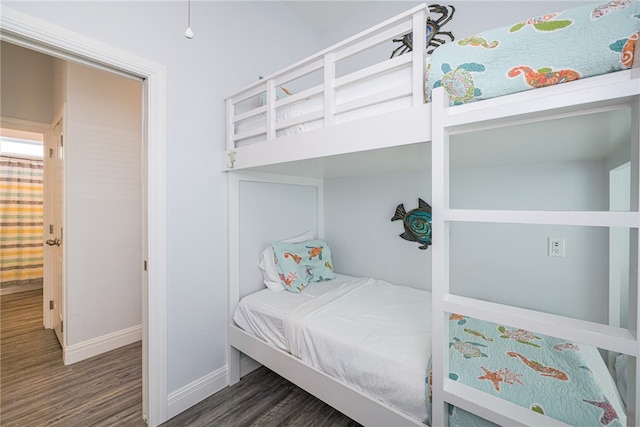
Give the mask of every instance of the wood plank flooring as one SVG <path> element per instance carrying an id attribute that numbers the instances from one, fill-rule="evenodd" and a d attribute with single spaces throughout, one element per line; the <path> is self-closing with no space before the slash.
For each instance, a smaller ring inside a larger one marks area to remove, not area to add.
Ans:
<path id="1" fill-rule="evenodd" d="M 141 427 L 146 425 L 142 420 L 141 361 L 141 344 L 137 343 L 67 366 L 63 366 L 61 350 L 53 331 L 42 327 L 42 290 L 22 293 L 0 296 L 0 426 L 14 427 L 63 426 L 110 426 Z M 233 386 L 224 389 L 163 424 L 162 427 L 237 427 L 303 426 L 358 427 L 357 423 L 266 368 L 259 368 Z"/>
<path id="2" fill-rule="evenodd" d="M 240 382 L 213 395 L 165 423 L 160 427 L 180 427 L 184 426 L 195 427 L 215 426 L 226 427 L 279 427 L 284 426 L 325 427 L 357 427 L 361 425 L 266 368 L 261 367 L 242 378 Z"/>
<path id="3" fill-rule="evenodd" d="M 44 329 L 42 318 L 42 290 L 1 296 L 0 308 L 0 426 L 146 426 L 142 420 L 141 343 L 135 343 L 69 366 L 63 365 L 61 349 L 53 331 Z"/>

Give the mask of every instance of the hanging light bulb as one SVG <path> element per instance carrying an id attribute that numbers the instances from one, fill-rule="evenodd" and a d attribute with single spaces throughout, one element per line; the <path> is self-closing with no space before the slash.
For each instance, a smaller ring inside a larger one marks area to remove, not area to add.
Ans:
<path id="1" fill-rule="evenodd" d="M 191 15 L 190 6 L 191 0 L 188 0 L 188 26 L 186 30 L 185 31 L 185 37 L 189 39 L 192 39 L 194 36 L 194 34 L 190 26 L 190 21 Z"/>

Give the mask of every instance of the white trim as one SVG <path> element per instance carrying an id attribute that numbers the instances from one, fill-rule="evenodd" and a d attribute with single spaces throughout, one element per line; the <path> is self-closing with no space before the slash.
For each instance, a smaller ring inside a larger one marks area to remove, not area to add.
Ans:
<path id="1" fill-rule="evenodd" d="M 168 397 L 168 417 L 171 418 L 226 387 L 227 385 L 227 368 L 221 368 L 216 371 L 210 373 L 171 393 Z"/>
<path id="2" fill-rule="evenodd" d="M 145 113 L 146 124 L 148 175 L 148 188 L 147 192 L 148 212 L 147 224 L 148 232 L 148 285 L 143 296 L 143 406 L 143 416 L 151 427 L 158 425 L 167 420 L 168 397 L 167 386 L 167 252 L 166 229 L 166 67 L 152 62 L 73 32 L 3 6 L 0 18 L 0 39 L 31 49 L 61 58 L 132 77 L 141 78 L 145 81 L 146 108 Z"/>
<path id="3" fill-rule="evenodd" d="M 593 322 L 497 303 L 449 294 L 444 296 L 442 301 L 443 309 L 446 313 L 455 313 L 479 320 L 503 324 L 518 328 L 531 330 L 541 334 L 622 353 L 637 357 L 640 352 L 637 341 L 632 333 L 628 329 L 611 326 L 601 323 Z"/>
<path id="4" fill-rule="evenodd" d="M 380 400 L 365 393 L 354 387 L 324 373 L 288 353 L 253 336 L 236 326 L 229 326 L 229 337 L 230 345 L 247 355 L 258 360 L 271 370 L 363 425 L 368 426 L 424 426 L 426 425 Z"/>
<path id="5" fill-rule="evenodd" d="M 452 108 L 445 107 L 445 113 L 442 118 L 442 126 L 446 127 L 451 134 L 522 123 L 527 123 L 585 114 L 617 108 L 629 102 L 631 97 L 640 93 L 640 82 L 634 78 L 630 69 L 617 72 L 600 75 L 574 81 L 569 85 L 554 85 L 497 97 L 490 99 L 459 105 Z"/>
<path id="6" fill-rule="evenodd" d="M 431 246 L 432 256 L 432 324 L 432 370 L 431 374 L 432 388 L 432 403 L 431 424 L 436 426 L 448 425 L 447 401 L 445 401 L 444 384 L 445 373 L 449 373 L 449 359 L 448 350 L 449 326 L 444 307 L 444 298 L 449 292 L 449 227 L 444 214 L 449 208 L 449 183 L 450 175 L 449 148 L 450 144 L 448 130 L 442 125 L 444 120 L 444 107 L 448 102 L 443 90 L 434 90 L 432 94 L 432 177 L 432 234 L 441 238 L 434 239 Z"/>
<path id="7" fill-rule="evenodd" d="M 63 349 L 63 359 L 66 366 L 98 355 L 142 340 L 142 325 L 138 325 L 133 327 L 105 335 L 82 342 L 78 344 L 70 345 Z"/>
<path id="8" fill-rule="evenodd" d="M 433 330 L 441 333 L 434 333 L 432 365 L 433 425 L 443 425 L 447 418 L 447 402 L 499 424 L 530 425 L 546 425 L 550 423 L 505 402 L 497 405 L 477 391 L 446 379 L 445 373 L 449 371 L 446 339 L 448 335 L 448 313 L 454 313 L 488 321 L 495 321 L 499 317 L 502 323 L 556 337 L 568 339 L 603 349 L 635 356 L 635 362 L 630 368 L 629 403 L 627 417 L 629 425 L 640 425 L 640 394 L 634 394 L 640 382 L 634 371 L 640 369 L 640 346 L 637 338 L 638 320 L 636 316 L 638 303 L 638 229 L 640 225 L 638 210 L 639 189 L 638 166 L 640 162 L 638 113 L 640 86 L 638 80 L 628 81 L 631 74 L 622 71 L 615 79 L 607 75 L 585 80 L 583 85 L 560 85 L 551 92 L 542 88 L 526 93 L 513 94 L 491 100 L 496 105 L 479 102 L 477 107 L 466 105 L 449 108 L 448 97 L 442 88 L 433 89 L 432 98 L 432 164 L 433 233 L 442 237 L 432 245 Z M 617 108 L 621 105 L 631 106 L 631 157 L 632 171 L 631 210 L 626 212 L 602 211 L 573 212 L 569 211 L 527 211 L 450 209 L 449 202 L 451 191 L 448 180 L 450 164 L 449 153 L 449 134 L 473 131 L 512 124 L 574 115 Z M 449 247 L 448 225 L 456 221 L 529 224 L 551 224 L 596 227 L 622 227 L 631 229 L 630 253 L 631 267 L 629 285 L 629 328 L 625 329 L 449 294 Z M 518 100 L 528 101 L 512 103 Z"/>
<path id="9" fill-rule="evenodd" d="M 25 131 L 29 132 L 46 134 L 50 129 L 50 124 L 41 122 L 18 119 L 10 117 L 4 116 L 0 116 L 0 127 L 8 129 Z"/>
<path id="10" fill-rule="evenodd" d="M 229 151 L 220 153 L 220 166 L 222 171 L 228 171 L 246 169 L 311 159 L 322 159 L 331 156 L 378 149 L 395 147 L 430 141 L 432 121 L 423 119 L 431 116 L 431 103 L 417 106 L 338 124 L 299 134 L 279 137 L 275 140 L 265 141 L 235 148 L 235 164 L 229 165 Z M 308 176 L 315 171 L 310 168 Z"/>
<path id="11" fill-rule="evenodd" d="M 515 404 L 509 401 L 458 382 L 446 379 L 443 393 L 446 401 L 458 408 L 475 414 L 491 422 L 498 424 L 512 427 L 523 426 L 568 427 L 569 425 L 563 422 L 536 412 L 526 407 Z M 488 409 L 500 408 L 500 412 Z"/>
<path id="12" fill-rule="evenodd" d="M 640 218 L 636 212 L 590 211 L 536 211 L 486 210 L 460 209 L 443 209 L 442 215 L 446 221 L 455 222 L 479 222 L 500 223 L 533 224 L 568 225 L 590 227 L 612 227 L 635 228 L 640 227 Z"/>
<path id="13" fill-rule="evenodd" d="M 258 182 L 316 187 L 316 216 L 315 221 L 318 237 L 324 237 L 324 181 L 320 179 L 256 172 L 243 171 L 230 173 L 227 177 L 228 241 L 228 279 L 229 283 L 228 306 L 228 318 L 231 335 L 234 325 L 233 314 L 240 299 L 240 225 L 239 221 L 240 213 L 240 182 Z M 238 382 L 241 376 L 245 374 L 240 352 L 230 344 L 227 355 L 228 377 L 228 384 L 232 385 Z"/>
<path id="14" fill-rule="evenodd" d="M 53 256 L 58 269 L 58 278 L 56 280 L 60 298 L 57 300 L 62 309 L 55 309 L 53 315 L 59 318 L 54 320 L 52 327 L 57 335 L 61 345 L 63 353 L 67 347 L 68 337 L 68 326 L 65 330 L 64 323 L 67 318 L 68 309 L 67 274 L 68 246 L 64 244 L 64 230 L 68 230 L 67 217 L 67 210 L 68 170 L 66 163 L 66 149 L 64 146 L 64 138 L 69 135 L 67 122 L 68 112 L 68 105 L 65 100 L 62 104 L 62 109 L 56 118 L 56 122 L 52 122 L 51 133 L 53 138 L 61 138 L 60 143 L 55 142 L 57 151 L 59 149 L 58 158 L 55 162 L 55 172 L 52 173 L 56 180 L 55 189 L 56 197 L 61 198 L 62 205 L 61 212 L 58 206 L 52 208 L 58 212 L 55 215 L 55 223 L 61 227 L 61 237 L 63 243 L 60 249 L 62 252 L 62 260 L 58 260 L 59 254 Z M 61 133 L 56 133 L 56 125 L 61 119 L 62 127 Z M 55 295 L 52 295 L 55 302 L 56 300 Z"/>
<path id="15" fill-rule="evenodd" d="M 623 227 L 609 228 L 609 302 L 608 321 L 610 326 L 620 327 L 621 323 L 621 315 L 622 311 L 621 304 L 628 297 L 629 278 L 624 276 L 621 271 L 629 271 L 629 257 L 622 248 L 629 247 L 629 238 L 628 233 Z M 630 161 L 619 166 L 609 170 L 609 211 L 615 211 L 630 210 Z M 609 367 L 613 366 L 615 355 L 609 351 Z M 627 172 L 627 180 L 622 179 Z"/>
<path id="16" fill-rule="evenodd" d="M 257 361 L 338 410 L 346 414 L 363 425 L 424 426 L 423 423 L 354 387 L 330 376 L 306 364 L 299 359 L 253 336 L 234 325 L 232 315 L 239 300 L 241 282 L 239 281 L 240 271 L 239 263 L 240 247 L 239 234 L 240 184 L 247 181 L 310 186 L 316 187 L 316 223 L 319 237 L 324 235 L 323 198 L 324 181 L 320 179 L 252 172 L 235 172 L 228 174 L 228 181 L 229 279 L 228 380 L 230 385 L 239 381 L 240 376 L 248 366 L 250 361 L 240 355 L 242 353 Z"/>
<path id="17" fill-rule="evenodd" d="M 243 163 L 242 146 L 237 142 L 255 136 L 263 135 L 268 143 L 282 140 L 277 131 L 283 128 L 317 120 L 322 123 L 320 128 L 315 130 L 312 137 L 321 137 L 327 131 L 322 142 L 331 142 L 330 134 L 339 114 L 356 110 L 374 119 L 367 122 L 358 120 L 356 125 L 351 127 L 354 136 L 340 135 L 342 146 L 334 147 L 337 151 L 327 154 L 336 154 L 361 150 L 359 141 L 366 141 L 368 149 L 373 149 L 373 140 L 388 146 L 388 141 L 422 142 L 429 137 L 428 126 L 415 126 L 424 122 L 422 114 L 416 120 L 410 120 L 405 116 L 410 113 L 418 114 L 423 111 L 424 101 L 425 38 L 426 30 L 424 23 L 428 12 L 427 4 L 422 4 L 359 33 L 274 74 L 258 81 L 227 98 L 227 123 L 233 124 L 227 133 L 227 153 L 237 151 L 239 164 L 227 167 L 227 154 L 223 155 L 223 170 L 252 167 Z M 369 48 L 410 32 L 413 36 L 415 50 L 409 55 L 391 59 L 351 72 L 336 79 L 336 66 L 345 62 L 340 62 Z M 362 96 L 338 106 L 334 105 L 337 89 L 350 83 L 360 82 L 381 76 L 389 69 L 407 70 L 407 91 L 390 90 L 378 93 L 373 96 Z M 290 120 L 276 120 L 276 113 L 280 108 L 316 94 L 323 108 Z M 323 82 L 317 86 L 300 88 L 299 93 L 278 101 L 273 90 L 280 85 L 316 71 L 323 76 Z M 263 153 L 251 152 L 250 160 L 260 159 L 259 165 L 275 164 L 307 158 L 307 147 L 288 149 L 280 146 L 278 158 L 268 150 Z M 364 107 L 396 101 L 404 97 L 413 107 L 392 116 L 385 114 L 368 114 Z M 266 118 L 251 131 L 235 133 L 235 124 L 250 117 L 257 117 L 266 111 Z M 258 93 L 266 93 L 266 105 L 245 111 L 241 104 Z M 265 144 L 261 143 L 250 146 L 259 149 Z M 308 153 L 312 158 L 318 155 Z"/>

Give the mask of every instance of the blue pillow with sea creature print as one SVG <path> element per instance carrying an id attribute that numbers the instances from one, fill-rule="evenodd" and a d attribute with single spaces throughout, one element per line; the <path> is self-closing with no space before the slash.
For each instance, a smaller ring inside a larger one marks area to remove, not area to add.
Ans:
<path id="1" fill-rule="evenodd" d="M 331 252 L 329 246 L 325 240 L 318 239 L 304 241 L 300 243 L 274 243 L 273 245 L 276 268 L 277 269 L 285 289 L 297 293 L 299 292 L 310 283 L 328 280 L 335 278 L 331 256 Z"/>

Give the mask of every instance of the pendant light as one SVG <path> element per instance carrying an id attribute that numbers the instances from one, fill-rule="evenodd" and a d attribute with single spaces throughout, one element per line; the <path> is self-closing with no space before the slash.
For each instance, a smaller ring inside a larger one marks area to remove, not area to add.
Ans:
<path id="1" fill-rule="evenodd" d="M 191 10 L 190 3 L 191 5 L 191 0 L 188 0 L 188 25 L 186 30 L 185 31 L 185 37 L 189 39 L 192 39 L 194 36 L 194 34 L 191 28 L 190 23 L 191 14 Z"/>

